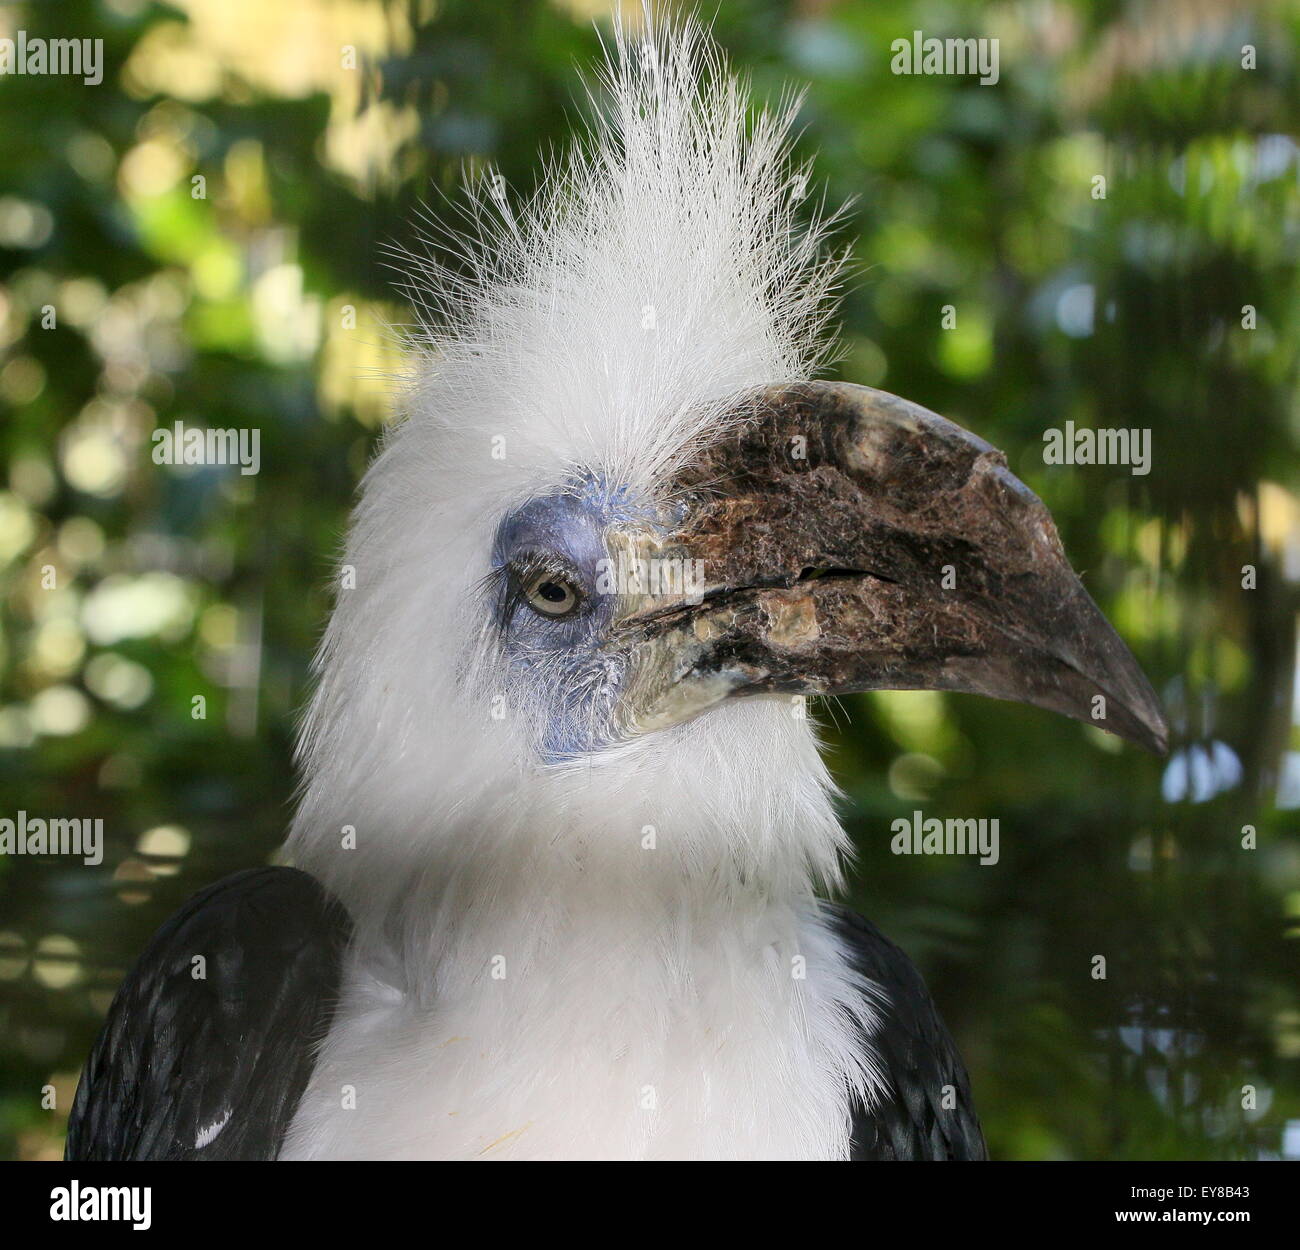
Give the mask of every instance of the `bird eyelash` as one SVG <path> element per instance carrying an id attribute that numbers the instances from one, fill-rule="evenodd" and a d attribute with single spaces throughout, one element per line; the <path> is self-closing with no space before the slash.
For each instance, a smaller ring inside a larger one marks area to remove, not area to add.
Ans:
<path id="1" fill-rule="evenodd" d="M 516 612 L 525 599 L 527 588 L 539 576 L 548 576 L 563 581 L 572 586 L 581 606 L 584 597 L 580 581 L 573 568 L 565 561 L 546 551 L 526 551 L 493 568 L 483 580 L 481 586 L 493 607 L 494 623 L 503 635 L 508 633 Z"/>

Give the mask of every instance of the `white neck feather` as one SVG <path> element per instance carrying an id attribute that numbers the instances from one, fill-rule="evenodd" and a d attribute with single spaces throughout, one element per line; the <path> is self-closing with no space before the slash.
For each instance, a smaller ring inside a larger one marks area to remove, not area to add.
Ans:
<path id="1" fill-rule="evenodd" d="M 773 764 L 778 742 L 787 757 L 783 771 L 743 771 L 700 750 L 673 753 L 692 762 L 684 777 L 623 765 L 569 778 L 570 792 L 536 808 L 526 787 L 478 810 L 457 838 L 437 835 L 442 852 L 406 878 L 401 895 L 358 912 L 358 936 L 343 1005 L 294 1127 L 285 1157 L 550 1158 L 741 1157 L 836 1158 L 847 1150 L 849 1094 L 863 1095 L 872 1083 L 862 1040 L 872 1009 L 821 918 L 813 894 L 814 875 L 833 875 L 840 841 L 811 736 L 782 699 L 726 707 L 709 735 L 714 742 L 746 737 L 757 769 Z"/>

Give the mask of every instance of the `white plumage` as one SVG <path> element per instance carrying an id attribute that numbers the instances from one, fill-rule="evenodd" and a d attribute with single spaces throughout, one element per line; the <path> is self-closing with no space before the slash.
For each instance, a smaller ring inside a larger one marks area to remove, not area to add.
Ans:
<path id="1" fill-rule="evenodd" d="M 708 39 L 693 25 L 615 36 L 608 69 L 606 119 L 548 177 L 532 202 L 510 210 L 486 186 L 459 266 L 422 265 L 411 280 L 426 321 L 416 341 L 404 411 L 366 477 L 344 555 L 336 608 L 318 657 L 319 685 L 303 729 L 304 790 L 289 842 L 292 857 L 345 900 L 358 926 L 341 1008 L 291 1132 L 284 1157 L 842 1157 L 848 1152 L 850 1096 L 871 1096 L 874 1077 L 861 1038 L 873 1008 L 819 912 L 814 889 L 836 887 L 846 846 L 811 724 L 782 696 L 738 700 L 670 729 L 556 764 L 542 760 L 526 682 L 505 663 L 486 626 L 481 592 L 497 523 L 520 503 L 593 477 L 651 498 L 748 389 L 811 375 L 825 354 L 823 326 L 838 267 L 795 219 L 807 171 L 793 168 L 787 148 L 791 109 L 750 119 L 745 90 L 725 74 Z"/>

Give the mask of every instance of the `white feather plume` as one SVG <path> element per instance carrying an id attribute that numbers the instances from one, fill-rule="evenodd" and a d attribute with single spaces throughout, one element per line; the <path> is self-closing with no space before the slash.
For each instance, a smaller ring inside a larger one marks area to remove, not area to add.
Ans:
<path id="1" fill-rule="evenodd" d="M 694 23 L 663 34 L 653 27 L 637 42 L 616 26 L 611 59 L 590 97 L 600 122 L 548 171 L 532 200 L 512 210 L 496 174 L 483 179 L 468 216 L 471 232 L 451 242 L 451 263 L 411 256 L 406 286 L 423 315 L 422 354 L 412 411 L 435 425 L 501 435 L 511 459 L 541 468 L 550 486 L 567 466 L 604 472 L 610 480 L 652 490 L 702 432 L 715 432 L 719 406 L 757 384 L 812 376 L 827 355 L 826 324 L 840 263 L 822 248 L 826 221 L 799 222 L 809 199 L 810 169 L 792 162 L 789 136 L 798 101 L 751 116 L 746 85 L 728 75 L 715 48 Z"/>

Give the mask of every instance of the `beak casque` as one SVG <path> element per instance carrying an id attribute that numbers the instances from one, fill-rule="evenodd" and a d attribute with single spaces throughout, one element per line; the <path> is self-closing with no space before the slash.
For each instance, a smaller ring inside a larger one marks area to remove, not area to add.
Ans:
<path id="1" fill-rule="evenodd" d="M 874 389 L 842 383 L 807 383 L 771 387 L 751 399 L 753 409 L 673 483 L 681 519 L 664 534 L 625 533 L 623 558 L 685 562 L 702 575 L 686 594 L 622 594 L 615 636 L 631 652 L 624 728 L 633 734 L 672 725 L 732 695 L 762 692 L 829 695 L 876 689 L 922 689 L 970 692 L 1032 704 L 1109 730 L 1157 753 L 1166 750 L 1167 726 L 1160 704 L 1138 665 L 1071 569 L 1047 508 L 1008 469 L 1002 453 L 960 427 L 906 400 Z"/>

